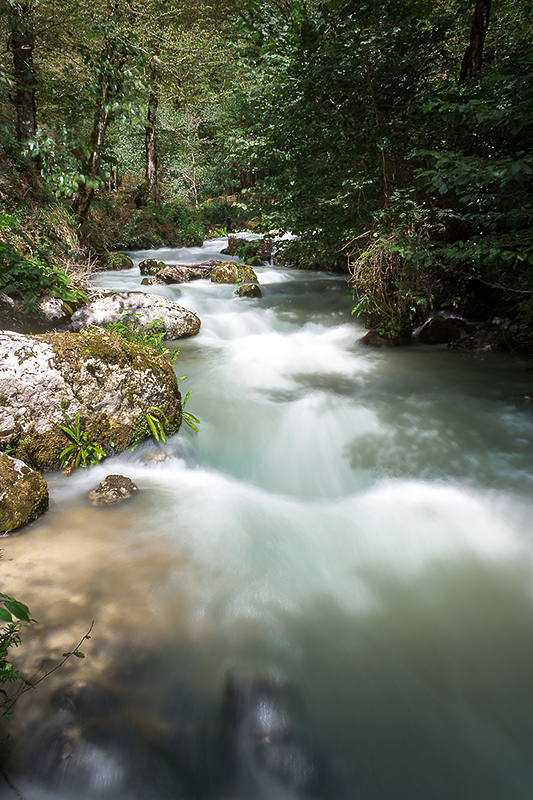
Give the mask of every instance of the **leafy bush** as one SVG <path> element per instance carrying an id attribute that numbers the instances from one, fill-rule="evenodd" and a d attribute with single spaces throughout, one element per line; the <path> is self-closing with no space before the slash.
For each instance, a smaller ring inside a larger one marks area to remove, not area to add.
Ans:
<path id="1" fill-rule="evenodd" d="M 28 308 L 35 307 L 44 295 L 51 295 L 73 304 L 87 300 L 85 294 L 75 287 L 65 273 L 58 267 L 50 263 L 40 253 L 24 252 L 24 243 L 16 220 L 8 214 L 0 213 L 0 291 L 10 295 L 17 295 L 21 297 Z"/>

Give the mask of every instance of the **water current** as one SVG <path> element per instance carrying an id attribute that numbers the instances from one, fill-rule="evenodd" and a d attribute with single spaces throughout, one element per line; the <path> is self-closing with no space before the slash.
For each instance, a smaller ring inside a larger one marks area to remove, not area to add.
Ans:
<path id="1" fill-rule="evenodd" d="M 201 419 L 198 434 L 185 426 L 160 449 L 151 442 L 71 476 L 50 474 L 51 511 L 20 535 L 3 541 L 3 589 L 27 602 L 40 625 L 27 632 L 20 653 L 28 664 L 51 666 L 95 623 L 83 659 L 72 659 L 20 703 L 14 725 L 15 742 L 6 770 L 25 800 L 307 800 L 529 800 L 533 795 L 533 419 L 528 399 L 533 378 L 524 359 L 496 354 L 477 355 L 417 344 L 380 352 L 359 345 L 364 329 L 350 314 L 353 303 L 342 277 L 269 266 L 257 267 L 262 299 L 237 298 L 233 287 L 202 280 L 178 286 L 143 286 L 137 265 L 128 271 L 98 274 L 95 283 L 104 288 L 157 292 L 196 312 L 203 322 L 199 336 L 168 345 L 181 350 L 175 365 L 183 394 L 192 388 L 187 408 Z M 109 473 L 129 475 L 141 490 L 129 503 L 109 508 L 91 507 L 86 493 Z M 134 262 L 154 256 L 168 263 L 192 263 L 218 256 L 224 240 L 214 240 L 199 248 L 133 253 Z M 0 798 L 15 798 L 14 790 L 1 786 Z"/>

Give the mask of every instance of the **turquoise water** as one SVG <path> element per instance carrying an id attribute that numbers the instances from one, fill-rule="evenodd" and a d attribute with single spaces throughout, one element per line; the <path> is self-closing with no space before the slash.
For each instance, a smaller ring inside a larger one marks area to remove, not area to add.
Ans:
<path id="1" fill-rule="evenodd" d="M 186 375 L 181 391 L 192 390 L 188 408 L 202 420 L 198 434 L 185 427 L 164 446 L 165 461 L 144 460 L 157 449 L 149 443 L 73 477 L 50 476 L 52 504 L 48 517 L 5 546 L 6 573 L 44 627 L 39 642 L 50 649 L 67 626 L 69 636 L 96 619 L 84 665 L 60 675 L 38 703 L 20 709 L 20 736 L 12 758 L 12 773 L 26 798 L 215 798 L 237 800 L 303 798 L 386 800 L 529 800 L 533 793 L 533 497 L 533 416 L 525 396 L 531 392 L 531 374 L 525 361 L 510 356 L 465 354 L 417 345 L 381 353 L 359 345 L 364 330 L 350 315 L 352 304 L 342 277 L 266 266 L 256 269 L 264 296 L 255 300 L 234 297 L 234 287 L 200 281 L 178 287 L 140 287 L 139 268 L 97 276 L 99 286 L 123 290 L 156 291 L 196 312 L 203 322 L 199 337 L 179 342 L 178 375 Z M 142 490 L 131 503 L 111 509 L 93 509 L 85 493 L 112 471 L 130 476 Z M 227 728 L 228 674 L 238 674 L 250 711 Z M 218 255 L 221 239 L 198 249 L 155 252 L 168 263 L 193 263 Z M 286 705 L 289 685 L 299 702 Z"/>

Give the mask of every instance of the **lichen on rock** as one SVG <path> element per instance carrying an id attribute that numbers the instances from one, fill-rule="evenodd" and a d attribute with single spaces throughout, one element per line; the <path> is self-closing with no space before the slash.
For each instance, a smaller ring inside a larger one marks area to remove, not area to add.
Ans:
<path id="1" fill-rule="evenodd" d="M 13 454 L 37 470 L 59 469 L 61 451 L 73 441 L 60 426 L 65 426 L 65 415 L 72 420 L 80 412 L 80 425 L 90 441 L 100 444 L 106 454 L 122 452 L 138 438 L 145 412 L 151 407 L 160 408 L 168 421 L 167 433 L 176 432 L 181 422 L 181 398 L 175 373 L 165 356 L 124 340 L 120 336 L 91 326 L 78 333 L 52 333 L 34 336 L 3 332 L 0 337 L 0 450 L 10 447 Z"/>
<path id="2" fill-rule="evenodd" d="M 211 272 L 211 281 L 217 283 L 235 283 L 258 284 L 258 279 L 253 269 L 248 265 L 231 262 L 227 262 L 214 267 Z"/>
<path id="3" fill-rule="evenodd" d="M 88 497 L 94 506 L 105 506 L 117 504 L 131 498 L 134 493 L 138 491 L 138 487 L 131 479 L 121 475 L 115 474 L 111 474 L 106 477 L 95 489 L 88 492 Z"/>
<path id="4" fill-rule="evenodd" d="M 131 318 L 140 327 L 158 325 L 168 339 L 175 339 L 184 338 L 196 335 L 199 331 L 201 323 L 196 314 L 164 297 L 142 292 L 119 292 L 95 300 L 86 305 L 73 314 L 71 321 L 71 330 L 78 331 L 89 325 L 95 325 L 99 326 Z"/>

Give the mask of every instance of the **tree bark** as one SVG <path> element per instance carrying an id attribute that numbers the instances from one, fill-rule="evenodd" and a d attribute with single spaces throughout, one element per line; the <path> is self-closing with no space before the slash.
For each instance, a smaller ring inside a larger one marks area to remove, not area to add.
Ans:
<path id="1" fill-rule="evenodd" d="M 146 168 L 147 198 L 156 191 L 157 181 L 157 161 L 156 138 L 155 128 L 156 124 L 156 114 L 158 106 L 158 97 L 156 92 L 157 86 L 157 74 L 152 68 L 150 74 L 151 86 L 151 90 L 149 98 L 147 116 L 147 122 L 145 132 Z"/>
<path id="2" fill-rule="evenodd" d="M 101 160 L 101 150 L 103 146 L 106 132 L 110 119 L 112 100 L 120 94 L 122 88 L 123 72 L 125 57 L 121 52 L 117 40 L 112 40 L 106 44 L 102 54 L 100 76 L 99 96 L 89 148 L 89 156 L 85 165 L 84 180 L 79 182 L 77 191 L 72 208 L 75 216 L 79 223 L 83 223 L 87 216 L 95 191 Z"/>
<path id="3" fill-rule="evenodd" d="M 35 91 L 37 80 L 33 62 L 33 54 L 35 43 L 35 34 L 33 24 L 32 11 L 30 1 L 16 3 L 13 7 L 13 16 L 12 29 L 9 41 L 9 47 L 13 56 L 15 90 L 14 101 L 16 109 L 17 119 L 16 133 L 18 142 L 24 144 L 34 137 L 36 130 L 36 112 Z"/>
<path id="4" fill-rule="evenodd" d="M 472 77 L 480 71 L 482 64 L 482 57 L 485 38 L 490 18 L 491 0 L 476 0 L 476 5 L 470 35 L 470 41 L 462 63 L 459 79 L 459 83 L 463 82 L 468 78 Z"/>
<path id="5" fill-rule="evenodd" d="M 141 207 L 145 206 L 150 196 L 156 194 L 157 184 L 157 154 L 156 131 L 156 116 L 158 105 L 157 85 L 158 77 L 153 66 L 150 70 L 150 90 L 145 128 L 145 174 L 143 182 L 134 194 L 134 200 L 137 207 Z"/>

